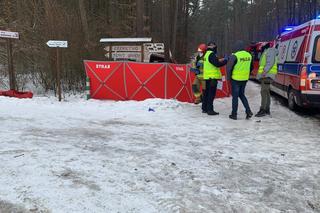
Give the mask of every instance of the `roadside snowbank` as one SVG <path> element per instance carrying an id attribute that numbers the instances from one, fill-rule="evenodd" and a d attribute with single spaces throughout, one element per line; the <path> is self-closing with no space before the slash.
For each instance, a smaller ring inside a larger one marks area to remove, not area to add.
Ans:
<path id="1" fill-rule="evenodd" d="M 0 153 L 0 200 L 39 212 L 187 212 L 320 212 L 320 145 L 319 120 L 301 117 L 274 101 L 272 108 L 272 117 L 247 121 L 240 104 L 239 116 L 241 120 L 232 121 L 228 118 L 231 108 L 231 98 L 216 100 L 215 106 L 220 115 L 216 117 L 210 117 L 201 113 L 199 106 L 168 100 L 151 99 L 143 102 L 86 101 L 77 97 L 68 97 L 67 101 L 58 104 L 55 97 L 36 97 L 30 100 L 22 100 L 0 97 L 1 142 Z M 258 86 L 250 83 L 247 91 L 253 109 L 257 112 L 260 100 Z"/>

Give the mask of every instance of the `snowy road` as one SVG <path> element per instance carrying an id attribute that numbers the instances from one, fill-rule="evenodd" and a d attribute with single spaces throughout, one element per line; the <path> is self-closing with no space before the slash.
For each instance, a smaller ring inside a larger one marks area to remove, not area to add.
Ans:
<path id="1" fill-rule="evenodd" d="M 231 98 L 223 99 L 215 101 L 216 110 L 220 112 L 219 117 L 209 117 L 201 113 L 199 106 L 168 100 L 149 100 L 142 102 L 116 102 L 86 101 L 76 98 L 68 98 L 67 102 L 59 103 L 53 98 L 37 97 L 31 100 L 19 100 L 0 97 L 1 144 L 0 149 L 0 212 L 16 212 L 20 211 L 41 212 L 147 212 L 179 212 L 183 213 L 228 212 L 320 212 L 320 119 L 301 117 L 274 101 L 272 108 L 272 117 L 259 119 L 245 120 L 241 104 L 240 121 L 231 121 L 228 117 L 231 107 Z M 259 90 L 258 85 L 250 83 L 247 93 L 254 111 L 258 111 L 259 101 Z M 149 106 L 156 112 L 148 112 Z"/>

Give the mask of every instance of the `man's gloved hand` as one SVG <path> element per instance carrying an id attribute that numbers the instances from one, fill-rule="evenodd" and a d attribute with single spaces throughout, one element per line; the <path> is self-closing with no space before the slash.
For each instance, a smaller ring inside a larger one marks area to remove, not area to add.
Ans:
<path id="1" fill-rule="evenodd" d="M 199 61 L 198 61 L 196 65 L 196 67 L 201 68 L 203 67 L 203 63 Z"/>
<path id="2" fill-rule="evenodd" d="M 220 58 L 219 61 L 221 63 L 226 62 L 225 58 Z"/>
<path id="3" fill-rule="evenodd" d="M 195 68 L 190 68 L 190 71 L 196 74 L 197 75 L 199 75 L 201 73 L 199 69 Z"/>

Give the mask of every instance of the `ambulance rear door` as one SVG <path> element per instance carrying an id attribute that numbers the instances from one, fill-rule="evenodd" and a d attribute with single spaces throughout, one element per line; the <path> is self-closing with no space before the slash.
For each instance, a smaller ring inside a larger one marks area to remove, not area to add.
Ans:
<path id="1" fill-rule="evenodd" d="M 320 94 L 320 25 L 320 20 L 314 20 L 314 25 L 312 35 L 310 40 L 310 44 L 309 51 L 308 55 L 312 55 L 309 58 L 310 62 L 309 60 L 308 73 L 309 89 L 313 91 L 317 94 Z M 315 92 L 318 91 L 319 91 L 319 92 Z"/>
<path id="2" fill-rule="evenodd" d="M 297 90 L 299 89 L 300 81 L 300 71 L 304 63 L 304 59 L 306 48 L 308 44 L 308 35 L 311 29 L 311 22 L 302 25 L 298 27 L 291 32 L 281 36 L 281 42 L 279 46 L 279 50 L 278 63 L 279 63 L 278 70 L 279 71 L 277 77 L 276 82 L 283 85 L 281 89 L 287 92 L 289 87 L 292 87 Z"/>

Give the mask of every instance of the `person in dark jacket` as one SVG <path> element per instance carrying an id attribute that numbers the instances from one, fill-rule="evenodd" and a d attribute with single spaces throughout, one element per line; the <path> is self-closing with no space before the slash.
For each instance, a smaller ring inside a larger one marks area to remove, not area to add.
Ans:
<path id="1" fill-rule="evenodd" d="M 245 95 L 245 90 L 247 82 L 251 73 L 253 69 L 253 63 L 252 56 L 249 52 L 245 51 L 245 46 L 243 41 L 237 41 L 235 45 L 234 52 L 230 57 L 227 67 L 227 76 L 228 80 L 231 80 L 232 90 L 232 112 L 229 118 L 237 121 L 238 101 L 239 97 L 242 102 L 246 111 L 246 119 L 250 119 L 253 115 L 251 110 L 247 99 Z"/>
<path id="2" fill-rule="evenodd" d="M 202 105 L 202 111 L 203 113 L 207 113 L 209 115 L 218 115 L 219 113 L 215 111 L 214 112 L 213 103 L 214 99 L 216 95 L 217 86 L 218 84 L 218 80 L 222 80 L 222 75 L 220 69 L 220 67 L 224 66 L 227 62 L 227 59 L 219 59 L 217 56 L 217 47 L 216 43 L 212 41 L 208 43 L 206 53 L 204 57 L 203 78 L 205 80 L 206 86 L 206 91 L 205 89 Z"/>

